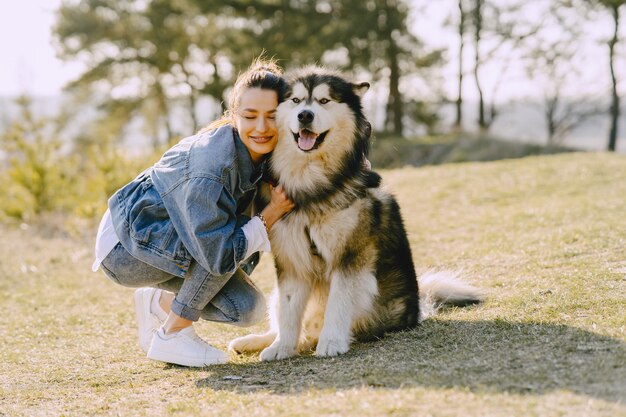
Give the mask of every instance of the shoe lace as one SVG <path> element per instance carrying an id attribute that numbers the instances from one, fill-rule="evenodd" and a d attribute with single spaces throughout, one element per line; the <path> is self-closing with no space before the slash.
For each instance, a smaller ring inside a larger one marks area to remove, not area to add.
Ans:
<path id="1" fill-rule="evenodd" d="M 195 331 L 190 332 L 188 336 L 193 340 L 204 345 L 206 345 L 206 343 Z"/>

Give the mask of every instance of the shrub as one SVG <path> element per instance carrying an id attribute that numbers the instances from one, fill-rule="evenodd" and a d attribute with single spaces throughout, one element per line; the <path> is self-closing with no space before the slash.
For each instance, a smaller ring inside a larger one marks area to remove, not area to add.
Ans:
<path id="1" fill-rule="evenodd" d="M 44 119 L 35 119 L 30 108 L 30 100 L 24 96 L 17 100 L 21 110 L 21 117 L 11 125 L 7 131 L 0 136 L 0 148 L 4 153 L 8 162 L 7 167 L 3 173 L 7 186 L 5 190 L 0 208 L 6 215 L 23 219 L 46 212 L 62 208 L 64 197 L 68 191 L 68 186 L 72 181 L 67 162 L 69 157 L 62 152 L 62 142 L 57 137 L 49 121 Z"/>

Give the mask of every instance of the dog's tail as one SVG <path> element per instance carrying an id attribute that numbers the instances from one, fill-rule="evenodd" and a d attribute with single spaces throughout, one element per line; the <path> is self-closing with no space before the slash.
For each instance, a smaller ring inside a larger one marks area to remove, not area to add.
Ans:
<path id="1" fill-rule="evenodd" d="M 460 273 L 452 271 L 428 271 L 419 277 L 420 303 L 420 322 L 435 315 L 439 309 L 447 305 L 456 306 L 464 306 L 479 303 L 483 301 L 486 295 L 484 291 L 480 289 L 463 282 L 460 278 Z"/>

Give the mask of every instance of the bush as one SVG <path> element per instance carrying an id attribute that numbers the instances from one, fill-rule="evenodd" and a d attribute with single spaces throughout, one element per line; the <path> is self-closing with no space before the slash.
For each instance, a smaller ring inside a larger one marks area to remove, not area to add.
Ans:
<path id="1" fill-rule="evenodd" d="M 0 137 L 0 150 L 5 156 L 5 163 L 0 175 L 3 186 L 0 191 L 0 220 L 14 219 L 30 222 L 43 217 L 58 219 L 65 217 L 89 219 L 97 218 L 104 212 L 108 198 L 119 188 L 140 172 L 147 165 L 145 160 L 128 158 L 112 141 L 106 139 L 75 149 L 70 141 L 61 139 L 57 133 L 61 130 L 57 120 L 35 119 L 30 108 L 30 99 L 23 97 L 17 100 L 21 110 L 20 116 Z"/>
<path id="2" fill-rule="evenodd" d="M 49 121 L 42 119 L 37 121 L 30 110 L 30 102 L 28 98 L 23 97 L 17 100 L 22 112 L 21 118 L 12 124 L 6 132 L 0 136 L 0 148 L 6 155 L 8 162 L 8 167 L 3 173 L 7 186 L 1 208 L 6 215 L 23 219 L 62 208 L 63 202 L 68 191 L 68 186 L 72 181 L 71 175 L 68 169 L 68 157 L 62 153 L 62 143 L 54 134 Z"/>

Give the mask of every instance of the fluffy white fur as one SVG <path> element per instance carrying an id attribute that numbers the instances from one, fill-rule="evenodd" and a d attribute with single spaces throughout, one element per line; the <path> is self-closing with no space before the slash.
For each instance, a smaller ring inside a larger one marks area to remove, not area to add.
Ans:
<path id="1" fill-rule="evenodd" d="M 418 280 L 420 291 L 420 322 L 434 316 L 440 308 L 446 304 L 462 303 L 466 300 L 483 300 L 485 296 L 484 291 L 478 288 L 465 283 L 461 278 L 461 273 L 456 271 L 450 271 L 444 270 L 440 271 L 430 270 L 420 276 Z"/>

